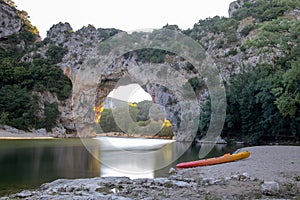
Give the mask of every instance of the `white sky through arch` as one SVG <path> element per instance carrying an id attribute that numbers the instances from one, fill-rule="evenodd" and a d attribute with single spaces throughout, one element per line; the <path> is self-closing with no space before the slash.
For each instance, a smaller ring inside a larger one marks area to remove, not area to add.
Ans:
<path id="1" fill-rule="evenodd" d="M 110 97 L 121 100 L 133 103 L 137 103 L 143 101 L 143 100 L 147 100 L 152 101 L 152 99 L 149 93 L 145 92 L 146 91 L 142 89 L 140 85 L 136 84 L 128 84 L 130 85 L 120 86 L 115 90 L 111 91 L 108 97 Z"/>

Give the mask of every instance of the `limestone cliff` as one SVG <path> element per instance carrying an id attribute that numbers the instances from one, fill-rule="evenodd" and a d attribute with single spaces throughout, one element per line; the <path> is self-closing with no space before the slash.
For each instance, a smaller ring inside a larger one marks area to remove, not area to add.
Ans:
<path id="1" fill-rule="evenodd" d="M 60 46 L 68 50 L 61 61 L 57 64 L 69 78 L 74 85 L 76 81 L 80 82 L 82 87 L 80 91 L 73 93 L 73 103 L 71 97 L 65 101 L 54 100 L 58 102 L 60 114 L 58 127 L 52 130 L 62 137 L 76 136 L 76 131 L 75 118 L 81 113 L 74 113 L 74 100 L 80 99 L 80 92 L 91 89 L 94 85 L 89 85 L 86 83 L 81 83 L 82 79 L 78 73 L 87 62 L 96 62 L 92 65 L 100 66 L 101 71 L 97 73 L 98 85 L 96 93 L 96 99 L 89 99 L 86 101 L 94 101 L 97 105 L 101 104 L 117 84 L 120 79 L 129 74 L 132 69 L 138 68 L 153 63 L 153 59 L 144 59 L 146 55 L 139 51 L 135 51 L 122 55 L 108 63 L 104 63 L 96 59 L 93 61 L 91 57 L 95 51 L 101 50 L 100 43 L 123 31 L 115 29 L 97 29 L 91 25 L 86 26 L 79 30 L 74 31 L 69 23 L 59 23 L 52 26 L 48 32 L 47 36 L 37 49 L 29 52 L 22 58 L 28 62 L 35 56 L 47 57 L 47 50 L 53 45 Z M 239 72 L 245 68 L 249 70 L 253 69 L 259 63 L 273 64 L 275 59 L 285 54 L 278 45 L 266 46 L 259 48 L 249 44 L 256 40 L 261 31 L 261 26 L 272 17 L 277 20 L 274 16 L 265 14 L 264 18 L 260 19 L 254 14 L 245 14 L 239 11 L 245 9 L 249 9 L 249 5 L 255 4 L 255 0 L 238 0 L 230 4 L 229 12 L 230 18 L 225 18 L 215 17 L 200 21 L 194 25 L 194 29 L 181 30 L 176 26 L 165 26 L 168 28 L 187 35 L 200 44 L 216 65 L 220 73 L 222 80 L 225 84 L 230 84 L 229 80 L 232 75 Z M 195 92 L 200 109 L 209 96 L 209 93 L 203 79 L 203 75 L 198 71 L 185 59 L 180 55 L 176 55 L 171 52 L 162 52 L 162 59 L 159 64 L 175 70 L 181 74 L 192 86 Z M 172 86 L 167 88 L 157 84 L 146 83 L 141 86 L 152 96 L 154 102 L 165 107 L 168 119 L 172 122 L 175 135 L 178 140 L 184 141 L 192 139 L 191 135 L 187 135 L 179 132 L 180 116 L 183 114 L 177 99 L 172 92 Z M 4 25 L 0 27 L 0 38 L 6 36 L 16 33 L 22 28 L 22 21 L 16 10 L 0 1 L 0 22 Z M 300 9 L 293 7 L 280 14 L 281 19 L 298 21 L 300 17 Z M 186 114 L 193 114 L 200 111 L 191 106 Z M 46 94 L 41 94 L 47 98 L 56 98 L 47 96 Z M 91 132 L 84 136 L 89 136 L 93 135 Z"/>
<path id="2" fill-rule="evenodd" d="M 221 76 L 225 84 L 230 84 L 229 79 L 233 74 L 238 73 L 246 67 L 248 70 L 253 68 L 258 64 L 264 63 L 269 64 L 273 64 L 276 59 L 285 53 L 277 46 L 267 46 L 260 49 L 254 46 L 249 46 L 248 43 L 255 40 L 260 33 L 259 27 L 265 23 L 260 20 L 250 15 L 238 20 L 235 18 L 222 18 L 216 17 L 211 19 L 201 20 L 191 30 L 181 31 L 202 44 L 208 55 L 212 57 L 218 68 Z M 94 27 L 88 26 L 74 33 L 68 33 L 65 41 L 63 45 L 68 48 L 69 52 L 64 58 L 62 63 L 58 64 L 63 68 L 76 74 L 82 60 L 91 52 L 94 47 L 97 47 L 96 43 L 109 37 L 101 37 Z M 112 89 L 120 78 L 128 72 L 132 66 L 140 66 L 150 62 L 140 59 L 138 53 L 134 53 L 129 56 L 122 56 L 106 67 L 101 73 L 105 84 L 98 90 L 98 103 L 101 103 Z M 181 112 L 178 104 L 176 105 L 177 100 L 172 93 L 163 86 L 147 84 L 143 86 L 148 93 L 153 97 L 153 101 L 165 107 L 166 108 L 167 116 L 171 121 L 174 126 L 175 135 L 182 140 L 186 140 L 186 138 L 181 138 L 176 132 L 178 128 L 177 124 L 180 124 L 180 118 Z M 178 56 L 169 53 L 165 54 L 163 63 L 178 71 L 188 80 L 198 77 L 201 83 L 201 74 L 190 69 L 189 63 Z M 209 96 L 207 88 L 198 86 L 195 88 L 200 108 Z M 255 1 L 239 1 L 231 3 L 229 11 L 231 17 L 235 12 L 242 8 L 245 2 L 250 3 L 255 3 Z M 289 9 L 283 14 L 283 18 L 287 18 L 295 20 L 299 20 L 299 9 Z M 115 31 L 108 30 L 112 36 L 119 31 Z M 63 39 L 55 40 L 49 37 L 50 41 L 58 42 Z M 70 56 L 76 54 L 77 60 Z M 215 26 L 212 30 L 208 26 Z M 59 30 L 55 35 L 60 35 Z M 80 35 L 85 37 L 80 39 Z M 74 80 L 74 75 L 70 78 Z M 67 23 L 65 26 L 70 27 Z M 61 24 L 56 26 L 62 26 Z"/>

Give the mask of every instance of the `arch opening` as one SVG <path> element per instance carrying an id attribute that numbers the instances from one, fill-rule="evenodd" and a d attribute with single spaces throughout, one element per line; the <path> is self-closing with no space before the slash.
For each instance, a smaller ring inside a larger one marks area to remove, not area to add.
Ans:
<path id="1" fill-rule="evenodd" d="M 98 135 L 111 136 L 133 137 L 156 138 L 161 138 L 172 139 L 174 135 L 173 136 L 172 124 L 168 118 L 164 107 L 157 104 L 153 101 L 153 97 L 148 93 L 138 83 L 128 83 L 117 86 L 112 81 L 106 80 L 105 83 L 100 84 L 98 94 L 102 94 L 97 98 L 98 105 L 95 106 L 95 119 L 98 128 L 96 132 Z M 125 112 L 129 112 L 131 119 L 122 116 Z M 122 120 L 115 120 L 114 115 L 122 118 Z M 110 85 L 110 91 L 105 89 Z M 149 132 L 153 134 L 145 134 L 145 132 Z M 103 90 L 105 90 L 106 96 L 104 95 Z M 113 84 L 115 88 L 112 88 Z M 140 128 L 136 128 L 137 125 Z"/>

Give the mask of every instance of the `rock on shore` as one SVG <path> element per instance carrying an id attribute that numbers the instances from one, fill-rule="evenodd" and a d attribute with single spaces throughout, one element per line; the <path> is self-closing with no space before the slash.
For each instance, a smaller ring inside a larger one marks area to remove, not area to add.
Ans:
<path id="1" fill-rule="evenodd" d="M 226 188 L 230 182 L 238 183 L 242 178 L 235 180 L 235 178 L 231 177 L 220 179 L 216 179 L 212 178 L 208 179 L 200 179 L 202 178 L 193 179 L 175 175 L 168 178 L 142 179 L 136 179 L 132 180 L 126 177 L 112 177 L 87 179 L 65 180 L 57 180 L 51 183 L 43 184 L 38 191 L 30 191 L 26 190 L 8 197 L 1 198 L 1 200 L 8 199 L 86 199 L 114 199 L 118 200 L 137 199 L 201 199 L 207 197 L 211 197 L 215 195 L 213 191 L 216 188 Z M 234 193 L 240 197 L 247 195 L 251 198 L 260 193 L 259 187 L 253 187 L 257 184 L 257 180 L 251 180 L 249 177 L 243 180 L 244 183 L 248 182 L 247 187 L 252 184 L 251 191 L 248 190 L 245 194 L 240 194 Z M 244 174 L 239 176 L 244 177 Z"/>

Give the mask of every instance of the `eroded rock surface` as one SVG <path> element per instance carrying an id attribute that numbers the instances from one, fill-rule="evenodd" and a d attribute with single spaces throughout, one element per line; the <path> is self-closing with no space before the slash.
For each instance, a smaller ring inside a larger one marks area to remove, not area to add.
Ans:
<path id="1" fill-rule="evenodd" d="M 0 38 L 11 35 L 20 31 L 22 27 L 22 20 L 17 13 L 16 9 L 0 1 Z"/>

